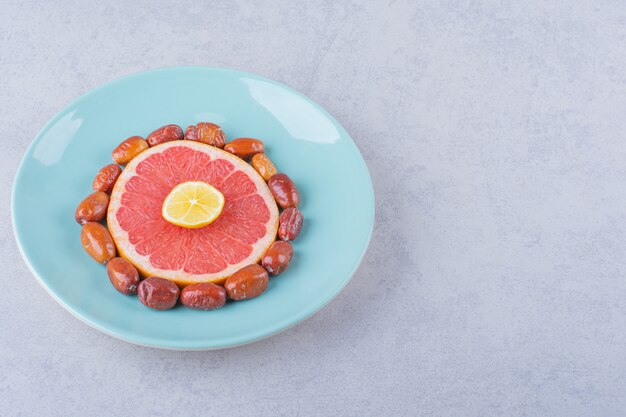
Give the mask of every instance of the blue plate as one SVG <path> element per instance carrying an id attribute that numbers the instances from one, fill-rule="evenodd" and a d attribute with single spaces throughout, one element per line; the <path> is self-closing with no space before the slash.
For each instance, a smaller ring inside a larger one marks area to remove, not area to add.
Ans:
<path id="1" fill-rule="evenodd" d="M 165 348 L 192 350 L 223 348 L 252 342 L 277 333 L 309 317 L 333 299 L 354 274 L 366 250 L 372 231 L 374 216 L 374 195 L 366 164 L 351 138 L 338 122 L 321 107 L 303 95 L 279 83 L 253 74 L 217 68 L 181 67 L 154 70 L 128 76 L 87 93 L 58 113 L 39 133 L 27 151 L 17 172 L 12 195 L 12 216 L 15 235 L 24 259 L 40 283 L 63 307 L 88 324 L 108 334 L 136 344 Z M 145 136 L 158 127 L 172 122 L 184 127 L 202 121 L 211 121 L 222 126 L 228 138 L 245 136 L 262 138 L 266 145 L 266 152 L 282 172 L 288 173 L 299 187 L 305 219 L 304 228 L 294 244 L 295 258 L 286 272 L 270 280 L 269 288 L 262 296 L 248 301 L 228 303 L 224 308 L 206 313 L 181 307 L 161 312 L 145 308 L 136 297 L 123 295 L 115 291 L 108 281 L 105 267 L 94 262 L 82 249 L 79 236 L 81 228 L 74 221 L 74 208 L 91 190 L 91 183 L 96 172 L 111 161 L 111 151 L 122 140 L 133 135 Z"/>

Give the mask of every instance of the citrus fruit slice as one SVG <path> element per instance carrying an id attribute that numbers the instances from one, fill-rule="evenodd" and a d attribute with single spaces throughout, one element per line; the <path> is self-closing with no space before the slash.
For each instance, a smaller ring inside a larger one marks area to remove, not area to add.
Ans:
<path id="1" fill-rule="evenodd" d="M 276 237 L 279 215 L 277 206 L 266 183 L 258 173 L 244 161 L 225 151 L 199 142 L 181 140 L 164 143 L 150 148 L 133 159 L 122 172 L 112 192 L 107 217 L 108 227 L 121 255 L 135 265 L 144 276 L 156 276 L 168 279 L 182 285 L 200 282 L 211 282 L 220 283 L 242 267 L 257 262 Z M 195 229 L 177 226 L 165 220 L 162 215 L 163 204 L 166 198 L 177 185 L 189 181 L 201 181 L 211 185 L 224 196 L 224 206 L 218 218 L 207 226 Z"/>
<path id="2" fill-rule="evenodd" d="M 198 228 L 206 226 L 216 220 L 221 213 L 224 205 L 224 197 L 221 192 L 209 184 L 201 181 L 189 181 L 179 184 L 173 188 L 165 199 L 162 208 L 162 215 L 165 220 L 175 225 L 188 228 Z"/>

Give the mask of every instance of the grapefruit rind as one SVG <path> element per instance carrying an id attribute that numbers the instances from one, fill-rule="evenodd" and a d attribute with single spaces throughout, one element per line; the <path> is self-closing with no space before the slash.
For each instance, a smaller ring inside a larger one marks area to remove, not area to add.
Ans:
<path id="1" fill-rule="evenodd" d="M 266 183 L 254 168 L 244 161 L 230 153 L 209 145 L 199 142 L 183 140 L 177 140 L 154 146 L 143 152 L 128 163 L 118 179 L 112 192 L 107 215 L 107 225 L 120 255 L 132 263 L 138 270 L 143 277 L 156 276 L 170 280 L 181 286 L 202 282 L 222 283 L 236 271 L 249 264 L 258 263 L 269 246 L 275 241 L 278 227 L 279 213 L 276 203 Z M 234 172 L 243 171 L 252 181 L 256 187 L 257 194 L 261 196 L 270 213 L 270 218 L 266 223 L 266 233 L 263 237 L 253 244 L 253 250 L 246 258 L 235 264 L 231 264 L 219 272 L 204 274 L 194 274 L 181 270 L 161 269 L 154 266 L 147 255 L 139 254 L 135 249 L 134 245 L 130 243 L 128 234 L 120 225 L 116 216 L 117 211 L 122 207 L 121 199 L 128 181 L 136 175 L 137 166 L 148 157 L 176 146 L 185 146 L 197 151 L 208 153 L 213 158 L 225 159 L 236 167 Z"/>

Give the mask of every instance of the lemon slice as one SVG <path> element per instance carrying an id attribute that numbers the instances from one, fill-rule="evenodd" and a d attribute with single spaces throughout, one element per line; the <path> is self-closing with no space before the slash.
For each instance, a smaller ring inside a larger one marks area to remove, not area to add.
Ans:
<path id="1" fill-rule="evenodd" d="M 178 184 L 173 188 L 165 199 L 162 208 L 162 215 L 165 220 L 175 225 L 187 228 L 198 228 L 203 227 L 211 223 L 218 218 L 222 211 L 224 204 L 224 197 L 221 192 L 209 184 L 201 181 L 191 181 Z"/>

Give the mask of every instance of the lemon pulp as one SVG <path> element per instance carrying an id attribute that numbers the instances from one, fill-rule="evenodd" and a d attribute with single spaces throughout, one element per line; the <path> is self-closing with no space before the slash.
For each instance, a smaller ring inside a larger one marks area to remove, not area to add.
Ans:
<path id="1" fill-rule="evenodd" d="M 211 223 L 217 219 L 221 213 L 224 205 L 224 197 L 222 193 L 214 187 L 205 182 L 199 181 L 190 181 L 179 184 L 173 188 L 163 202 L 162 211 L 162 215 L 165 220 L 175 225 L 187 228 L 198 228 L 203 227 Z"/>

